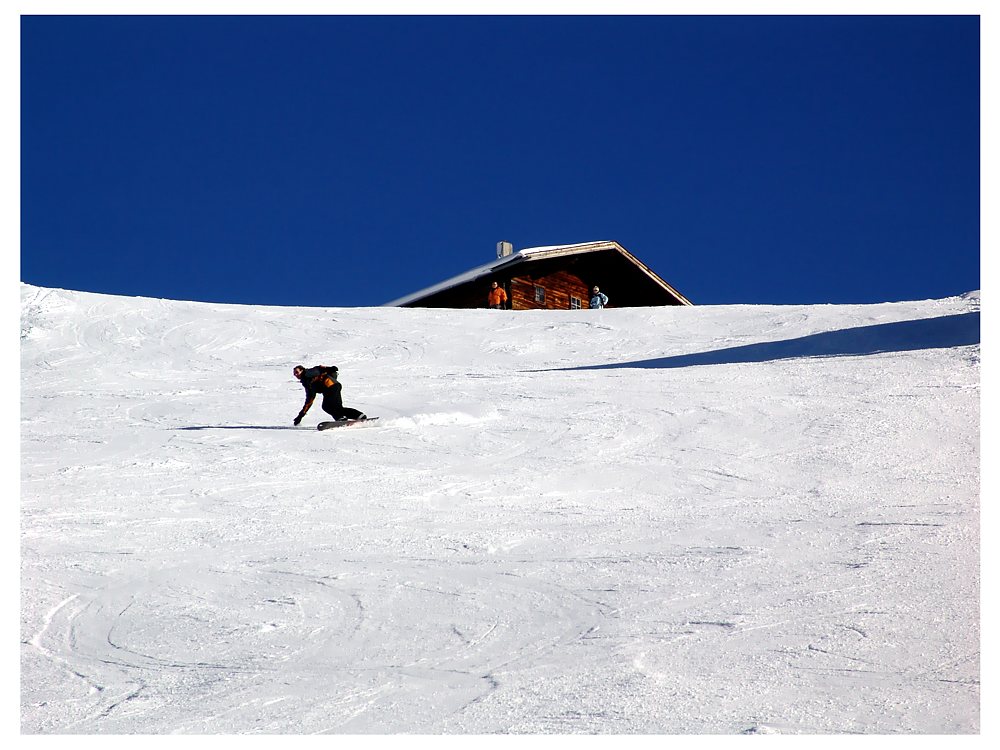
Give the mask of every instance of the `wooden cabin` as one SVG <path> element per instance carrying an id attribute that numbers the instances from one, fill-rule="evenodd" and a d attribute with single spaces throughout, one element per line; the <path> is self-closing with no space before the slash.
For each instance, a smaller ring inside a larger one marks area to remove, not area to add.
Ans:
<path id="1" fill-rule="evenodd" d="M 498 243 L 497 260 L 481 266 L 427 288 L 390 302 L 386 306 L 444 308 L 484 308 L 491 282 L 496 281 L 506 290 L 509 308 L 515 310 L 588 308 L 592 288 L 597 285 L 609 298 L 608 307 L 633 307 L 675 305 L 692 305 L 690 301 L 614 240 L 571 245 L 530 248 L 514 252 L 509 243 Z"/>

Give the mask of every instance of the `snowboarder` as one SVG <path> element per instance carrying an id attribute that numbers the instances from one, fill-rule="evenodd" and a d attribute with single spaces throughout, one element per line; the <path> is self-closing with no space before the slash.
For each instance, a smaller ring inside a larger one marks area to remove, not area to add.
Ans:
<path id="1" fill-rule="evenodd" d="M 491 288 L 488 294 L 488 307 L 491 309 L 505 309 L 508 298 L 505 290 L 501 287 L 499 287 L 497 282 L 493 281 L 491 284 Z"/>
<path id="2" fill-rule="evenodd" d="M 599 309 L 605 307 L 608 302 L 608 297 L 600 291 L 598 286 L 593 286 L 593 294 L 590 301 L 590 309 Z"/>
<path id="3" fill-rule="evenodd" d="M 344 407 L 341 394 L 342 386 L 337 380 L 338 367 L 334 366 L 315 366 L 308 369 L 299 364 L 293 370 L 294 375 L 302 384 L 306 391 L 306 402 L 293 422 L 297 427 L 303 418 L 309 410 L 317 394 L 323 393 L 322 409 L 339 421 L 350 419 L 367 419 L 365 414 L 355 409 Z"/>

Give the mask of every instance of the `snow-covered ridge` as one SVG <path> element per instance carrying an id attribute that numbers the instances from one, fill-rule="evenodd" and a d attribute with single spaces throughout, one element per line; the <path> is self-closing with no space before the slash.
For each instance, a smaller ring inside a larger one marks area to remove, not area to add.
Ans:
<path id="1" fill-rule="evenodd" d="M 273 308 L 117 297 L 21 285 L 22 732 L 33 733 L 407 732 L 412 733 L 971 733 L 979 730 L 979 295 L 878 305 L 718 306 L 527 312 L 385 308 Z M 339 365 L 346 404 L 383 418 L 375 425 L 319 433 L 312 428 L 324 417 L 317 402 L 299 429 L 291 423 L 305 396 L 290 370 L 295 363 Z"/>

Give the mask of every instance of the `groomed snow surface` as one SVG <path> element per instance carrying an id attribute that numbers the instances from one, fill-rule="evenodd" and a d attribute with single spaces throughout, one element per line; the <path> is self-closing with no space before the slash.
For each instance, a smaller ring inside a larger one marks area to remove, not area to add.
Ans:
<path id="1" fill-rule="evenodd" d="M 880 305 L 724 306 L 521 312 L 475 310 L 270 308 L 106 296 L 21 286 L 21 728 L 24 733 L 658 734 L 977 733 L 980 725 L 979 536 L 979 295 Z M 346 404 L 381 417 L 379 423 L 317 433 L 318 401 L 299 429 L 291 425 L 305 395 L 290 371 L 298 363 L 339 365 Z"/>

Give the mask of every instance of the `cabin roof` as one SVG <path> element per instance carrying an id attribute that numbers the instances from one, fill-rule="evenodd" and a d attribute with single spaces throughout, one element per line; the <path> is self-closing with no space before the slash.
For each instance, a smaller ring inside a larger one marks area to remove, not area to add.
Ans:
<path id="1" fill-rule="evenodd" d="M 455 287 L 497 274 L 519 264 L 561 256 L 613 250 L 621 253 L 625 256 L 665 289 L 685 303 L 690 304 L 687 300 L 658 276 L 650 269 L 627 251 L 618 242 L 606 240 L 566 245 L 557 245 L 525 248 L 506 256 L 474 268 L 433 285 L 386 303 L 383 306 L 403 306 L 432 295 Z"/>

